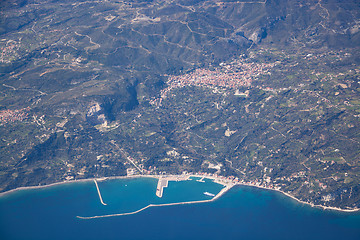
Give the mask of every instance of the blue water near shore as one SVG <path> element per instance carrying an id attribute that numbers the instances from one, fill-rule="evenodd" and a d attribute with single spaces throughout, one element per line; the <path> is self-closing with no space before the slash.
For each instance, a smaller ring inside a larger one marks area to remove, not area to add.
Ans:
<path id="1" fill-rule="evenodd" d="M 156 239 L 290 239 L 360 239 L 360 213 L 347 213 L 314 208 L 297 202 L 277 192 L 249 187 L 242 186 L 234 187 L 220 198 L 213 202 L 184 205 L 153 207 L 132 215 L 86 220 L 76 218 L 76 216 L 90 216 L 134 211 L 151 204 L 157 204 L 183 201 L 204 200 L 212 198 L 203 194 L 205 191 L 217 194 L 223 187 L 208 180 L 204 183 L 195 181 L 169 182 L 169 187 L 165 188 L 163 198 L 156 198 L 155 193 L 157 180 L 150 178 L 136 178 L 98 182 L 106 207 L 100 203 L 95 185 L 92 181 L 57 185 L 40 189 L 32 189 L 17 191 L 0 197 L 0 239 Z"/>

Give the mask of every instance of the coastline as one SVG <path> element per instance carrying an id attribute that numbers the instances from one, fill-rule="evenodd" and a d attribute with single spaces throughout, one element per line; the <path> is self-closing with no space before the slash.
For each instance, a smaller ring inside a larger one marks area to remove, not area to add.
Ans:
<path id="1" fill-rule="evenodd" d="M 245 184 L 239 184 L 241 183 L 237 184 L 237 185 L 254 187 L 263 189 L 275 191 L 281 193 L 286 196 L 300 203 L 304 204 L 309 205 L 314 208 L 320 208 L 324 210 L 331 210 L 345 212 L 355 212 L 360 211 L 360 208 L 350 209 L 345 209 L 334 207 L 325 206 L 317 204 L 310 203 L 305 201 L 303 201 L 281 190 L 276 189 L 268 188 L 261 186 Z"/>
<path id="2" fill-rule="evenodd" d="M 92 180 L 97 178 L 92 178 L 90 179 L 83 179 L 77 180 L 65 181 L 48 184 L 44 185 L 32 186 L 20 187 L 13 189 L 0 193 L 0 197 L 6 196 L 7 195 L 11 193 L 23 190 L 39 189 L 44 188 L 50 187 L 58 185 L 74 183 L 79 183 L 81 182 L 94 181 Z"/>
<path id="3" fill-rule="evenodd" d="M 115 179 L 129 179 L 143 177 L 147 177 L 158 178 L 161 176 L 159 175 L 135 175 L 131 176 L 119 176 L 109 177 L 91 178 L 74 180 L 70 180 L 52 183 L 43 185 L 33 186 L 20 187 L 3 192 L 0 193 L 0 197 L 2 197 L 9 194 L 17 191 L 24 190 L 38 189 L 50 187 L 63 184 L 67 184 L 76 183 L 93 181 L 95 180 L 99 182 L 100 181 L 110 180 Z"/>
<path id="4" fill-rule="evenodd" d="M 350 209 L 344 209 L 336 207 L 332 207 L 315 204 L 303 201 L 279 189 L 270 188 L 254 184 L 250 184 L 237 182 L 235 183 L 230 180 L 225 180 L 220 177 L 203 175 L 195 174 L 188 174 L 186 175 L 142 175 L 122 176 L 118 176 L 95 178 L 83 179 L 66 181 L 58 182 L 44 185 L 23 187 L 16 188 L 5 192 L 0 193 L 0 198 L 9 194 L 15 192 L 22 190 L 38 189 L 50 187 L 63 184 L 79 183 L 92 181 L 95 182 L 118 179 L 150 178 L 160 179 L 165 177 L 169 179 L 169 181 L 181 181 L 186 180 L 192 177 L 206 178 L 211 179 L 216 183 L 223 185 L 224 187 L 214 198 L 207 200 L 174 203 L 164 204 L 151 204 L 141 209 L 131 213 L 115 214 L 115 216 L 127 215 L 137 213 L 150 207 L 165 206 L 185 204 L 201 203 L 214 201 L 222 196 L 222 195 L 235 186 L 246 186 L 258 188 L 275 191 L 280 193 L 300 203 L 308 205 L 315 208 L 319 208 L 325 210 L 330 210 L 344 212 L 355 212 L 360 211 L 360 208 Z"/>

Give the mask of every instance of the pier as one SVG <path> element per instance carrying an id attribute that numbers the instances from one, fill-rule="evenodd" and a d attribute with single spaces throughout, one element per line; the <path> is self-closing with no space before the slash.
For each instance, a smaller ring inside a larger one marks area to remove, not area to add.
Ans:
<path id="1" fill-rule="evenodd" d="M 158 182 L 156 192 L 156 197 L 157 195 L 160 199 L 162 197 L 163 193 L 163 188 L 168 187 L 168 182 L 171 181 L 181 181 L 188 180 L 190 176 L 188 175 L 170 175 L 168 176 L 160 176 Z"/>
<path id="2" fill-rule="evenodd" d="M 205 182 L 204 179 L 206 177 L 202 177 L 201 179 L 195 181 L 201 182 Z"/>
<path id="3" fill-rule="evenodd" d="M 168 186 L 168 179 L 166 178 L 159 178 L 156 191 L 156 197 L 157 195 L 160 199 L 162 197 L 163 193 L 163 188 Z"/>
<path id="4" fill-rule="evenodd" d="M 96 186 L 99 197 L 101 204 L 106 205 L 108 204 L 104 203 L 101 195 L 100 190 L 98 186 L 98 184 L 95 178 L 94 181 L 94 182 Z"/>

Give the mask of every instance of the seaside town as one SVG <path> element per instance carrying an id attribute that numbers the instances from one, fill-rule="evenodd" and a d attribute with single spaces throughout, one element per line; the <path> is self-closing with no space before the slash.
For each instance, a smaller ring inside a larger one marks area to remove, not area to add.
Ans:
<path id="1" fill-rule="evenodd" d="M 148 170 L 144 168 L 143 164 L 139 164 L 136 160 L 129 156 L 127 156 L 129 163 L 130 167 L 127 168 L 127 177 L 135 177 L 142 176 L 155 177 L 159 178 L 159 184 L 163 186 L 158 186 L 157 191 L 157 196 L 162 197 L 162 188 L 167 186 L 167 181 L 180 181 L 187 180 L 191 177 L 197 177 L 201 179 L 197 181 L 203 181 L 204 178 L 212 179 L 215 182 L 230 188 L 235 185 L 245 185 L 258 187 L 268 189 L 276 190 L 280 191 L 281 186 L 277 185 L 273 185 L 269 179 L 265 178 L 262 180 L 258 179 L 247 181 L 234 176 L 222 176 L 218 174 L 219 171 L 215 173 L 210 173 L 201 171 L 197 172 L 189 172 L 185 171 L 180 175 L 170 175 L 165 172 L 158 172 L 156 167 L 150 167 Z"/>
<path id="2" fill-rule="evenodd" d="M 164 98 L 169 94 L 169 92 L 177 88 L 180 88 L 188 86 L 210 87 L 219 87 L 229 89 L 237 89 L 244 86 L 247 87 L 251 86 L 253 79 L 260 75 L 270 74 L 270 70 L 277 64 L 275 63 L 270 63 L 262 64 L 264 63 L 247 62 L 243 62 L 239 59 L 228 64 L 226 63 L 220 63 L 220 67 L 213 70 L 200 68 L 190 73 L 182 75 L 176 76 L 169 76 L 167 83 L 168 87 L 162 90 L 160 94 L 160 98 L 153 99 L 149 102 L 153 105 L 159 106 Z"/>
<path id="3" fill-rule="evenodd" d="M 203 181 L 204 178 L 212 179 L 215 182 L 225 186 L 244 185 L 259 187 L 263 188 L 276 190 L 280 190 L 281 188 L 280 186 L 276 186 L 271 183 L 267 181 L 262 181 L 257 179 L 253 181 L 246 181 L 237 177 L 233 176 L 227 176 L 227 177 L 219 175 L 215 173 L 198 172 L 194 173 L 190 172 L 191 173 L 185 172 L 181 175 L 168 175 L 165 173 L 159 174 L 161 175 L 155 174 L 151 174 L 139 175 L 134 169 L 130 168 L 128 171 L 128 177 L 146 176 L 153 177 L 157 177 L 162 179 L 166 179 L 169 181 L 178 181 L 187 180 L 191 177 L 196 177 L 201 179 L 197 181 Z"/>

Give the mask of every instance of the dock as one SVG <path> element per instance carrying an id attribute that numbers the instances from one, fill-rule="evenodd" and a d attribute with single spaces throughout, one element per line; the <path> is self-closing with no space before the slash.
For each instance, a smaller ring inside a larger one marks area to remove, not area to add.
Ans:
<path id="1" fill-rule="evenodd" d="M 157 195 L 160 199 L 162 197 L 163 193 L 163 188 L 167 187 L 168 185 L 168 179 L 166 178 L 159 178 L 156 191 L 156 197 Z"/>
<path id="2" fill-rule="evenodd" d="M 160 199 L 163 195 L 163 188 L 168 187 L 168 182 L 171 181 L 181 181 L 188 180 L 190 176 L 188 175 L 170 175 L 166 176 L 163 176 L 159 177 L 156 192 L 156 197 L 157 195 Z"/>
<path id="3" fill-rule="evenodd" d="M 205 182 L 204 179 L 206 177 L 202 177 L 201 179 L 195 181 L 201 182 Z"/>

